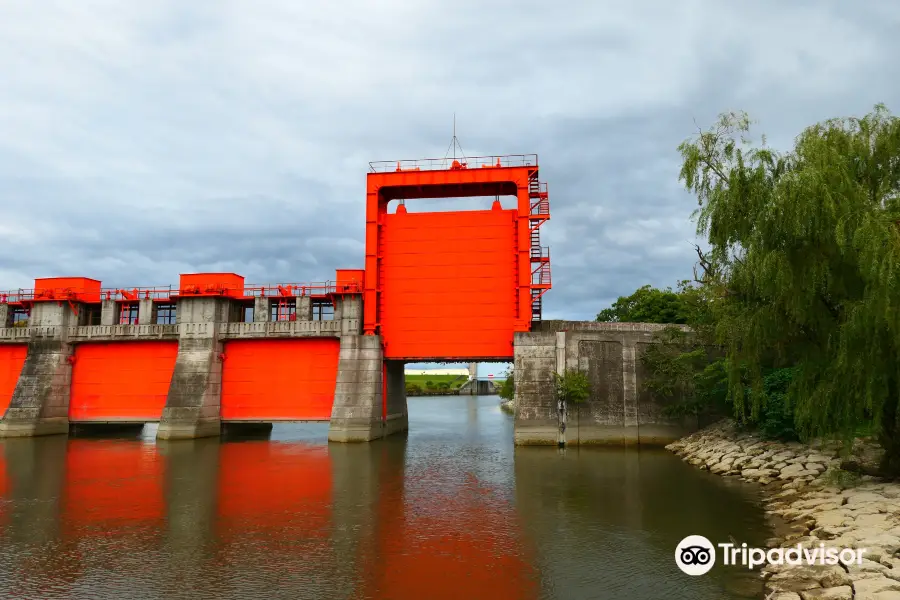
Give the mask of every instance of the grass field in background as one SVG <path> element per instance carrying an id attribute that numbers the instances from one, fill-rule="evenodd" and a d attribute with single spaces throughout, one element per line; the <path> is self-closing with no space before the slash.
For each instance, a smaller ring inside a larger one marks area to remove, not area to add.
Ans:
<path id="1" fill-rule="evenodd" d="M 407 374 L 405 380 L 407 385 L 415 384 L 424 389 L 426 386 L 426 382 L 430 381 L 435 387 L 444 382 L 450 384 L 450 389 L 457 389 L 463 385 L 468 379 L 466 375 L 411 375 Z"/>

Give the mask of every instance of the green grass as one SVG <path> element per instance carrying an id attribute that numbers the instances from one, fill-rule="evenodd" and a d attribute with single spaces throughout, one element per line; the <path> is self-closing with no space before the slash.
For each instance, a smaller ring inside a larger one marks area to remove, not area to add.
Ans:
<path id="1" fill-rule="evenodd" d="M 426 386 L 426 382 L 430 381 L 435 388 L 442 382 L 450 383 L 450 389 L 458 389 L 469 379 L 463 375 L 406 375 L 405 379 L 407 385 L 414 384 L 419 386 L 424 389 Z"/>

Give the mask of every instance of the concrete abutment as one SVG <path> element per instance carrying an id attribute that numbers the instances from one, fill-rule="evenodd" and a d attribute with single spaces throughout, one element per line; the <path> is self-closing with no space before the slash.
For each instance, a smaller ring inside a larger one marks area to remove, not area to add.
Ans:
<path id="1" fill-rule="evenodd" d="M 408 429 L 408 419 L 403 362 L 384 360 L 381 336 L 355 334 L 342 336 L 336 387 L 329 431 L 329 441 L 340 442 L 366 442 Z"/>
<path id="2" fill-rule="evenodd" d="M 547 321 L 537 331 L 516 334 L 514 348 L 514 367 L 516 388 L 515 444 L 520 445 L 665 445 L 697 429 L 696 418 L 671 419 L 664 415 L 665 402 L 642 388 L 645 373 L 640 357 L 647 345 L 655 343 L 653 335 L 667 326 L 656 324 Z M 564 432 L 560 427 L 561 418 L 554 391 L 553 372 L 561 373 L 566 369 L 579 370 L 587 374 L 591 388 L 591 397 L 581 405 L 568 407 Z"/>

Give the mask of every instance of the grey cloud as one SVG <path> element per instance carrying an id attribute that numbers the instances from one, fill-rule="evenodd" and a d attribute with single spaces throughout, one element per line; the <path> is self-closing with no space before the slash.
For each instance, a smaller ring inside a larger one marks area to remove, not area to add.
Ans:
<path id="1" fill-rule="evenodd" d="M 120 286 L 174 283 L 179 272 L 232 269 L 255 283 L 330 279 L 335 268 L 362 268 L 367 162 L 445 155 L 454 111 L 466 154 L 539 153 L 543 178 L 550 183 L 552 219 L 541 232 L 552 249 L 554 289 L 546 295 L 545 316 L 552 318 L 590 318 L 611 301 L 643 284 L 670 285 L 692 274 L 695 200 L 679 186 L 677 144 L 726 110 L 747 109 L 774 146 L 787 147 L 802 127 L 830 116 L 865 113 L 877 102 L 900 107 L 899 8 L 894 2 L 760 2 L 741 6 L 709 2 L 634 2 L 626 6 L 594 2 L 345 2 L 339 7 L 271 0 L 247 4 L 208 2 L 121 3 L 108 1 L 17 3 L 7 8 L 0 26 L 0 201 L 7 216 L 0 228 L 0 288 L 30 287 L 34 276 L 81 273 Z M 481 200 L 465 200 L 458 208 L 482 207 Z M 448 206 L 424 201 L 411 210 Z"/>

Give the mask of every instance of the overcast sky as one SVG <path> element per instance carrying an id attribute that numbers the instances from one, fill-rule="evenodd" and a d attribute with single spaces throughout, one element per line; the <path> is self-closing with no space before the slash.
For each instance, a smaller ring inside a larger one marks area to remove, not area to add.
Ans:
<path id="1" fill-rule="evenodd" d="M 369 161 L 445 155 L 455 111 L 460 141 L 467 155 L 539 153 L 542 177 L 550 184 L 552 220 L 541 230 L 552 249 L 554 289 L 544 297 L 546 318 L 590 319 L 613 300 L 646 283 L 664 287 L 691 275 L 694 201 L 679 185 L 677 144 L 725 110 L 746 109 L 775 146 L 787 146 L 802 127 L 827 117 L 865 113 L 879 101 L 900 112 L 900 2 L 756 1 L 742 4 L 713 1 L 601 2 L 384 0 L 379 2 L 226 1 L 0 0 L 0 236 L 0 288 L 31 287 L 34 277 L 84 274 L 112 286 L 174 284 L 180 271 L 235 271 L 253 283 L 331 279 L 335 268 L 363 267 L 365 177 Z"/>

